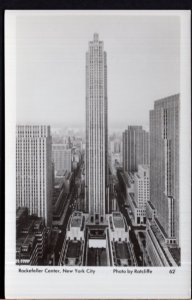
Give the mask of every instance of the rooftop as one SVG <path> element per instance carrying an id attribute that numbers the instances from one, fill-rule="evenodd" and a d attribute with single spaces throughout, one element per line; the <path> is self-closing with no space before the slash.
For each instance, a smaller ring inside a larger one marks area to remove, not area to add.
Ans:
<path id="1" fill-rule="evenodd" d="M 167 246 L 162 235 L 159 230 L 157 226 L 157 225 L 153 224 L 155 225 L 151 225 L 151 228 L 163 252 L 169 264 L 169 265 L 173 265 L 174 260 L 175 261 L 172 256 L 171 252 L 168 250 L 170 250 Z"/>
<path id="2" fill-rule="evenodd" d="M 128 259 L 129 257 L 129 253 L 127 243 L 123 242 L 122 243 L 118 242 L 117 242 L 114 243 L 115 247 L 115 250 L 117 259 Z"/>
<path id="3" fill-rule="evenodd" d="M 82 222 L 82 218 L 83 216 L 81 212 L 74 212 L 74 214 L 72 216 L 71 223 L 71 227 L 80 227 Z"/>
<path id="4" fill-rule="evenodd" d="M 114 225 L 116 228 L 123 228 L 125 227 L 123 218 L 121 214 L 122 213 L 116 212 L 114 212 L 112 213 Z"/>
<path id="5" fill-rule="evenodd" d="M 180 248 L 172 248 L 170 247 L 168 248 L 173 258 L 177 264 L 179 267 L 180 265 L 180 254 L 181 256 L 180 252 Z"/>
<path id="6" fill-rule="evenodd" d="M 19 207 L 18 209 L 17 207 L 16 215 L 16 219 L 19 219 L 22 215 L 24 213 L 28 213 L 28 208 L 26 207 Z"/>
<path id="7" fill-rule="evenodd" d="M 80 256 L 81 252 L 80 253 L 81 247 L 81 241 L 69 241 L 66 255 L 67 258 L 78 258 Z"/>
<path id="8" fill-rule="evenodd" d="M 22 232 L 26 232 L 26 233 L 32 230 L 33 226 L 34 220 L 27 219 L 25 223 L 22 228 Z"/>
<path id="9" fill-rule="evenodd" d="M 129 183 L 133 184 L 134 182 L 134 172 L 128 172 L 128 177 Z"/>
<path id="10" fill-rule="evenodd" d="M 21 245 L 22 243 L 26 242 L 29 237 L 35 237 L 35 234 L 37 234 L 37 232 L 43 232 L 44 227 L 44 223 L 43 218 L 41 218 L 33 216 L 28 216 L 28 218 L 22 226 L 22 227 L 17 233 L 17 237 L 16 241 L 17 245 Z"/>
<path id="11" fill-rule="evenodd" d="M 154 108 L 161 108 L 162 106 L 167 107 L 169 107 L 173 105 L 173 103 L 178 104 L 179 100 L 180 94 L 176 94 L 169 96 L 155 101 L 154 106 Z"/>
<path id="12" fill-rule="evenodd" d="M 31 250 L 31 247 L 29 246 L 32 246 L 35 240 L 35 236 L 31 234 L 30 234 L 23 236 L 17 239 L 17 240 L 16 246 L 17 252 L 21 250 L 22 253 L 24 248 L 25 250 L 26 255 L 27 253 L 29 254 Z"/>
<path id="13" fill-rule="evenodd" d="M 80 227 L 81 225 L 81 218 L 77 217 L 74 217 L 71 222 L 71 227 Z"/>

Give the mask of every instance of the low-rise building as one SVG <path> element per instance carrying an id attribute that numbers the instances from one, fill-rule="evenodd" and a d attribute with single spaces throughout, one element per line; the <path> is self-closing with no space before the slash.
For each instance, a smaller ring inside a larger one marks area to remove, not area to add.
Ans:
<path id="1" fill-rule="evenodd" d="M 130 212 L 128 213 L 131 213 L 133 217 L 132 219 L 133 223 L 134 226 L 141 225 L 147 224 L 146 223 L 146 209 L 138 206 L 135 200 L 135 194 L 133 193 L 129 193 L 128 198 L 128 202 L 130 206 Z"/>
<path id="2" fill-rule="evenodd" d="M 136 265 L 136 261 L 132 245 L 129 240 L 129 228 L 125 219 L 121 213 L 119 212 L 114 212 L 110 215 L 108 215 L 109 229 L 110 249 L 109 249 L 112 254 L 112 265 L 117 266 L 134 266 Z"/>
<path id="3" fill-rule="evenodd" d="M 180 259 L 178 259 L 173 255 L 172 250 L 172 249 L 168 247 L 164 238 L 161 232 L 157 223 L 157 219 L 156 218 L 153 220 L 149 219 L 147 220 L 146 235 L 146 250 L 149 256 L 153 266 L 165 266 L 169 267 L 171 266 L 175 267 L 178 266 Z"/>
<path id="4" fill-rule="evenodd" d="M 84 244 L 85 224 L 85 217 L 82 212 L 75 211 L 72 215 L 68 223 L 65 242 L 64 241 L 62 257 L 60 260 L 62 265 L 70 265 L 68 266 L 82 265 L 83 263 L 84 249 Z"/>
<path id="5" fill-rule="evenodd" d="M 67 234 L 67 239 L 76 240 L 84 240 L 84 236 L 85 222 L 85 217 L 82 212 L 75 211 L 72 215 L 68 225 L 67 231 L 66 236 Z"/>
<path id="6" fill-rule="evenodd" d="M 127 224 L 125 219 L 121 213 L 119 212 L 114 212 L 108 217 L 109 221 L 109 225 L 110 239 L 112 241 L 120 241 L 118 242 L 124 241 L 128 241 L 129 239 L 129 232 Z"/>
<path id="7" fill-rule="evenodd" d="M 17 230 L 16 235 L 16 264 L 21 265 L 38 265 L 43 264 L 44 260 L 45 252 L 47 244 L 47 232 L 46 228 L 44 224 L 44 219 L 39 217 L 33 216 L 28 216 L 28 209 L 24 208 L 18 208 L 16 214 L 16 226 Z"/>
<path id="8" fill-rule="evenodd" d="M 154 218 L 155 219 L 157 215 L 157 211 L 151 202 L 152 201 L 147 201 L 146 206 L 146 217 L 153 220 L 154 222 Z"/>
<path id="9" fill-rule="evenodd" d="M 129 228 L 123 215 L 119 212 L 115 212 L 106 215 L 106 219 L 104 223 L 99 225 L 90 223 L 89 215 L 81 212 L 75 211 L 72 215 L 68 223 L 66 238 L 63 244 L 59 261 L 59 265 L 64 265 L 77 266 L 81 265 L 88 266 L 135 266 L 137 263 L 132 245 L 129 240 Z"/>

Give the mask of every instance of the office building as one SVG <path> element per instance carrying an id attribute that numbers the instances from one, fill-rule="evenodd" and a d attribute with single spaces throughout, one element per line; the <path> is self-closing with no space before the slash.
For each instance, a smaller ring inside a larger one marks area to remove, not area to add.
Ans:
<path id="1" fill-rule="evenodd" d="M 146 206 L 146 202 L 150 200 L 150 193 L 149 174 L 149 166 L 147 165 L 139 165 L 138 168 L 138 172 L 134 174 L 135 182 L 135 196 L 136 202 L 139 208 L 140 207 L 145 208 Z"/>
<path id="2" fill-rule="evenodd" d="M 129 189 L 128 190 L 128 201 L 130 205 L 134 220 L 135 225 L 145 225 L 146 223 L 146 207 L 147 203 L 150 199 L 150 193 L 149 172 L 149 166 L 147 165 L 139 165 L 138 168 L 138 172 L 134 172 L 134 192 Z"/>
<path id="3" fill-rule="evenodd" d="M 25 206 L 17 209 L 16 214 L 16 264 L 21 265 L 33 265 L 44 264 L 44 260 L 46 259 L 47 237 L 47 231 L 44 223 L 44 219 L 34 216 L 28 216 L 28 210 Z"/>
<path id="4" fill-rule="evenodd" d="M 149 133 L 145 131 L 142 127 L 143 126 L 128 126 L 128 129 L 123 132 L 122 141 L 123 139 L 123 147 L 122 151 L 123 159 L 123 170 L 129 172 L 137 172 L 138 170 L 138 165 L 141 164 L 149 164 Z"/>
<path id="5" fill-rule="evenodd" d="M 150 261 L 152 266 L 160 267 L 161 266 L 172 267 L 176 267 L 180 265 L 180 250 L 176 248 L 172 248 L 168 245 L 161 232 L 157 223 L 150 219 L 147 220 L 146 233 L 146 250 L 148 257 L 149 255 Z"/>
<path id="6" fill-rule="evenodd" d="M 110 172 L 115 175 L 118 168 L 122 166 L 122 158 L 121 143 L 121 139 L 114 139 L 112 138 L 109 142 L 109 154 L 108 161 L 110 169 Z"/>
<path id="7" fill-rule="evenodd" d="M 110 140 L 109 145 L 109 152 L 112 153 L 120 153 L 121 151 L 121 140 L 116 138 L 117 139 L 114 139 Z"/>
<path id="8" fill-rule="evenodd" d="M 44 218 L 46 226 L 51 226 L 52 218 L 52 168 L 51 147 L 52 139 L 50 133 L 50 126 L 18 125 L 16 133 L 16 203 L 17 207 L 27 207 L 29 210 L 29 214 Z"/>
<path id="9" fill-rule="evenodd" d="M 86 158 L 85 162 L 86 166 L 86 181 L 85 185 L 86 191 L 86 206 L 85 210 L 89 212 L 91 223 L 102 223 L 105 218 L 105 214 L 108 210 L 108 195 L 107 191 L 108 179 L 108 140 L 107 99 L 107 68 L 106 53 L 104 50 L 103 42 L 99 40 L 99 36 L 95 33 L 92 41 L 89 42 L 89 48 L 86 54 Z"/>
<path id="10" fill-rule="evenodd" d="M 52 158 L 54 163 L 55 173 L 63 171 L 67 171 L 71 172 L 72 158 L 72 156 L 71 149 L 67 149 L 66 146 L 66 144 L 53 144 L 52 147 Z"/>
<path id="11" fill-rule="evenodd" d="M 150 197 L 152 205 L 155 207 L 157 214 L 157 218 L 155 218 L 156 224 L 165 240 L 168 245 L 179 245 L 179 94 L 178 94 L 159 100 L 155 101 L 154 108 L 150 113 Z"/>
<path id="12" fill-rule="evenodd" d="M 75 211 L 68 223 L 67 239 L 64 241 L 59 261 L 60 265 L 106 266 L 118 265 L 135 265 L 135 260 L 130 259 L 132 252 L 131 244 L 129 241 L 129 228 L 124 217 L 120 212 L 112 211 L 116 209 L 118 203 L 115 203 L 114 194 L 110 194 L 109 190 L 114 192 L 114 186 L 115 182 L 112 174 L 109 175 L 108 164 L 108 159 L 107 104 L 107 75 L 106 54 L 103 49 L 103 42 L 99 40 L 98 34 L 94 34 L 93 41 L 89 42 L 89 49 L 86 55 L 86 133 L 85 166 L 85 202 L 84 213 Z M 117 146 L 115 151 L 120 151 L 119 146 Z"/>

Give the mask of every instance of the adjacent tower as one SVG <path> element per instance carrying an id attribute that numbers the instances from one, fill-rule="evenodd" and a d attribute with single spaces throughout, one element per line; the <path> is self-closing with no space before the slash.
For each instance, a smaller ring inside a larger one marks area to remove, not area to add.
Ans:
<path id="1" fill-rule="evenodd" d="M 149 164 L 149 133 L 145 131 L 142 127 L 143 126 L 128 126 L 128 129 L 123 132 L 123 138 L 122 136 L 123 144 L 123 167 L 124 171 L 131 172 L 137 172 L 138 170 L 138 165 Z"/>
<path id="2" fill-rule="evenodd" d="M 86 184 L 85 211 L 89 212 L 91 223 L 95 223 L 99 224 L 104 222 L 105 218 L 105 213 L 108 212 L 108 195 L 107 191 L 108 181 L 108 150 L 107 152 L 108 144 L 108 127 L 107 104 L 107 68 L 106 53 L 104 49 L 103 41 L 100 41 L 97 33 L 94 33 L 93 40 L 89 42 L 89 48 L 86 54 Z"/>
<path id="3" fill-rule="evenodd" d="M 71 172 L 72 166 L 72 156 L 71 149 L 66 149 L 66 145 L 64 144 L 52 144 L 52 159 L 54 163 L 55 172 L 57 173 L 59 171 L 63 171 L 67 170 L 67 171 Z"/>
<path id="4" fill-rule="evenodd" d="M 51 227 L 52 219 L 52 162 L 51 151 L 52 140 L 50 132 L 50 126 L 22 125 L 18 125 L 16 133 L 16 201 L 17 207 L 28 207 L 30 215 L 35 215 L 39 217 L 43 217 L 47 226 Z"/>
<path id="5" fill-rule="evenodd" d="M 155 101 L 154 110 L 150 111 L 150 195 L 151 201 L 157 212 L 157 222 L 159 227 L 168 244 L 172 245 L 179 244 L 179 98 L 179 94 L 177 94 L 166 98 Z"/>

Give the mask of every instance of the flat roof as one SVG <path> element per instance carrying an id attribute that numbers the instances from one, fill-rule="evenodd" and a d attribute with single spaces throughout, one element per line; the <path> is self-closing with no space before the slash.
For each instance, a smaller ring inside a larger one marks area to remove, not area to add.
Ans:
<path id="1" fill-rule="evenodd" d="M 173 258 L 177 264 L 178 265 L 180 265 L 180 254 L 181 256 L 180 252 L 180 248 L 174 248 L 168 247 L 169 250 Z"/>
<path id="2" fill-rule="evenodd" d="M 26 221 L 22 228 L 22 231 L 30 231 L 28 230 L 32 229 L 33 223 L 34 225 L 34 220 L 29 219 L 27 220 Z"/>
<path id="3" fill-rule="evenodd" d="M 163 237 L 159 231 L 156 225 L 151 225 L 150 227 L 154 234 L 156 240 L 161 248 L 161 249 L 164 254 L 166 258 L 170 265 L 171 261 L 170 263 L 170 258 L 169 256 L 168 258 L 168 254 L 166 250 L 167 249 L 168 251 L 168 249 L 167 245 L 166 245 Z M 170 257 L 170 252 L 169 251 L 169 255 Z M 148 233 L 150 234 L 149 230 Z"/>
<path id="4" fill-rule="evenodd" d="M 71 222 L 71 227 L 80 227 L 81 225 L 81 217 L 74 217 Z"/>
<path id="5" fill-rule="evenodd" d="M 17 238 L 16 242 L 16 246 L 17 248 L 23 246 L 27 246 L 35 240 L 35 236 L 32 234 L 23 234 L 25 235 L 18 237 L 20 238 Z"/>
<path id="6" fill-rule="evenodd" d="M 127 243 L 123 242 L 122 243 L 118 242 L 115 242 L 115 247 L 116 255 L 117 259 L 127 259 L 129 258 L 129 254 L 128 247 Z"/>
<path id="7" fill-rule="evenodd" d="M 114 226 L 117 228 L 124 228 L 125 227 L 123 218 L 121 214 L 122 213 L 113 213 L 112 216 L 113 214 L 113 218 Z"/>
<path id="8" fill-rule="evenodd" d="M 82 222 L 82 218 L 83 216 L 81 212 L 74 212 L 72 216 L 71 223 L 71 227 L 80 227 Z"/>
<path id="9" fill-rule="evenodd" d="M 42 219 L 38 219 L 40 220 L 35 220 L 34 223 L 34 230 L 40 230 L 42 223 Z"/>
<path id="10" fill-rule="evenodd" d="M 66 255 L 67 258 L 78 258 L 80 256 L 81 242 L 82 241 L 69 241 L 69 242 Z"/>

